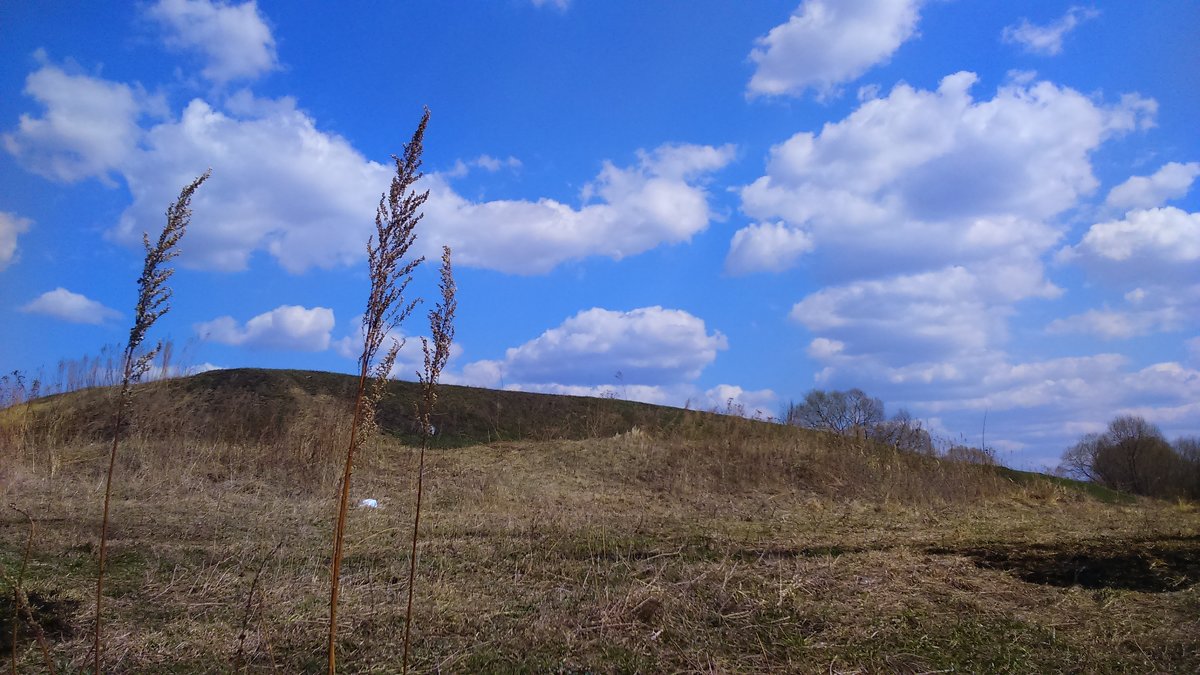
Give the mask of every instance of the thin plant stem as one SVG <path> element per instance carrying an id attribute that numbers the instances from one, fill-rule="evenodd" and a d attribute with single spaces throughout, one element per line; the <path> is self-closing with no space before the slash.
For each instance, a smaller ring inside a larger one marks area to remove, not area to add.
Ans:
<path id="1" fill-rule="evenodd" d="M 132 388 L 150 368 L 161 344 L 139 356 L 138 350 L 148 331 L 155 321 L 170 309 L 171 289 L 165 284 L 175 271 L 165 264 L 178 255 L 178 243 L 186 231 L 191 215 L 190 202 L 195 191 L 211 176 L 211 168 L 182 189 L 177 200 L 170 205 L 166 212 L 167 222 L 155 245 L 151 245 L 148 234 L 143 234 L 143 244 L 146 252 L 143 271 L 138 280 L 139 292 L 134 321 L 123 355 L 122 382 L 114 418 L 113 436 L 106 476 L 98 559 L 93 642 L 93 672 L 99 675 L 102 661 L 102 604 L 112 488 L 118 449 L 132 395 Z"/>
<path id="2" fill-rule="evenodd" d="M 430 193 L 417 191 L 412 187 L 423 176 L 420 172 L 424 133 L 429 119 L 429 111 L 427 107 L 418 126 L 400 157 L 393 156 L 395 172 L 388 192 L 382 195 L 376 213 L 376 233 L 367 243 L 370 286 L 367 304 L 362 319 L 363 348 L 359 361 L 359 379 L 351 428 L 339 490 L 333 548 L 330 566 L 330 590 L 327 655 L 328 674 L 336 673 L 336 643 L 341 561 L 343 552 L 354 456 L 368 434 L 375 430 L 375 406 L 385 393 L 390 373 L 403 343 L 393 338 L 390 348 L 378 359 L 379 350 L 389 333 L 410 315 L 417 301 L 405 302 L 404 294 L 415 270 L 425 259 L 405 260 L 416 237 L 415 229 L 423 214 L 419 211 Z M 375 384 L 368 389 L 367 382 L 373 370 Z"/>
<path id="3" fill-rule="evenodd" d="M 418 416 L 422 427 L 422 441 L 419 457 L 415 511 L 410 556 L 410 563 L 402 672 L 407 673 L 408 669 L 413 619 L 413 606 L 421 509 L 422 503 L 425 455 L 433 432 L 432 415 L 437 399 L 437 386 L 440 375 L 448 360 L 454 336 L 454 318 L 456 310 L 456 286 L 453 276 L 450 247 L 443 247 L 440 288 L 442 298 L 435 308 L 429 312 L 429 318 L 432 342 L 423 338 L 424 371 L 417 374 L 422 387 L 423 398 Z"/>
<path id="4" fill-rule="evenodd" d="M 282 539 L 262 560 L 251 582 L 245 606 L 241 632 L 239 638 L 239 645 L 235 661 L 235 667 L 241 667 L 244 650 L 244 646 L 251 615 L 253 599 L 259 579 L 266 565 L 269 561 L 282 546 L 284 542 Z"/>
<path id="5" fill-rule="evenodd" d="M 33 614 L 23 587 L 24 574 L 27 568 L 36 529 L 36 524 L 30 514 L 13 504 L 9 507 L 26 517 L 29 523 L 29 531 L 20 567 L 15 582 L 10 580 L 14 593 L 14 611 L 12 641 L 11 666 L 13 675 L 17 674 L 16 661 L 16 647 L 17 643 L 19 618 L 17 614 L 18 608 L 23 609 L 30 624 L 34 631 L 47 671 L 51 675 L 55 675 L 55 670 L 43 630 Z"/>

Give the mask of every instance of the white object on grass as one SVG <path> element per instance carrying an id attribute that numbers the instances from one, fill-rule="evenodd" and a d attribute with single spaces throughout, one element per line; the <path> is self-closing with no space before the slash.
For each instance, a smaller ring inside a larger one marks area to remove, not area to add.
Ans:
<path id="1" fill-rule="evenodd" d="M 377 500 L 373 499 L 362 499 L 359 505 L 362 508 L 372 508 L 370 509 L 378 508 L 378 504 Z"/>

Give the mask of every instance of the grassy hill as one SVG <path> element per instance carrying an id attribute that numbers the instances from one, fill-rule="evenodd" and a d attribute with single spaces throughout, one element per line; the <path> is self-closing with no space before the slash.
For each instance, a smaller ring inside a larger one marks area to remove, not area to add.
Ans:
<path id="1" fill-rule="evenodd" d="M 288 429 L 330 409 L 349 410 L 358 379 L 350 375 L 317 371 L 250 369 L 214 370 L 189 377 L 142 384 L 137 389 L 136 423 L 137 432 L 152 437 L 176 436 L 236 442 L 270 439 L 285 434 Z M 695 411 L 622 400 L 531 393 L 442 385 L 433 421 L 437 431 L 436 446 L 453 447 L 499 441 L 593 438 L 626 432 L 635 427 L 654 433 L 703 433 L 709 426 L 755 427 L 759 433 L 780 432 L 780 427 Z M 81 439 L 98 440 L 111 437 L 112 389 L 101 388 L 42 398 L 32 406 L 33 423 L 40 434 L 77 434 Z M 420 394 L 418 383 L 393 381 L 378 408 L 377 420 L 384 433 L 411 442 L 419 439 L 413 413 Z"/>
<path id="2" fill-rule="evenodd" d="M 1193 506 L 1085 492 L 1076 482 L 895 451 L 846 438 L 725 416 L 620 401 L 443 387 L 437 449 L 429 458 L 413 621 L 416 672 L 1198 672 L 1200 665 L 1200 512 Z M 343 451 L 352 377 L 307 371 L 229 370 L 143 385 L 137 393 L 134 432 L 120 453 L 109 569 L 106 660 L 113 670 L 139 672 L 322 672 L 337 456 Z M 18 579 L 60 672 L 76 672 L 88 663 L 97 527 L 113 392 L 88 389 L 0 412 L 0 499 L 17 507 L 0 514 L 0 653 L 13 649 L 21 671 L 40 672 L 44 664 L 28 620 L 15 621 L 11 587 Z M 404 625 L 415 462 L 411 411 L 416 386 L 396 382 L 380 410 L 381 435 L 359 454 L 352 499 L 375 498 L 381 507 L 351 512 L 343 576 L 342 672 L 396 672 Z"/>

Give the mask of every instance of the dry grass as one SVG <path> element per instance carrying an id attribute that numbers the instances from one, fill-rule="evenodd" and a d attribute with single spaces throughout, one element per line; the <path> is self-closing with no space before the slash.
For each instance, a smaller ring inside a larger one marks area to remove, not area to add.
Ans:
<path id="1" fill-rule="evenodd" d="M 413 665 L 422 672 L 929 672 L 1195 672 L 1200 666 L 1200 597 L 1197 586 L 1163 593 L 1027 583 L 1014 571 L 978 564 L 980 552 L 1145 551 L 1165 577 L 1200 580 L 1200 572 L 1170 565 L 1169 549 L 1197 557 L 1200 514 L 1189 506 L 1146 501 L 1108 506 L 1051 482 L 1017 486 L 976 467 L 950 468 L 927 458 L 891 457 L 804 441 L 711 434 L 660 436 L 633 432 L 604 439 L 500 443 L 433 452 L 427 459 L 421 556 L 422 582 L 416 590 Z M 303 491 L 263 470 L 208 476 L 216 450 L 164 444 L 133 444 L 129 476 L 114 495 L 107 658 L 127 671 L 211 672 L 228 670 L 314 672 L 325 667 L 328 505 L 333 476 Z M 400 664 L 416 452 L 394 441 L 376 440 L 364 448 L 353 498 L 378 498 L 381 509 L 353 509 L 349 517 L 338 646 L 348 672 L 395 672 Z M 54 656 L 65 671 L 87 663 L 87 606 L 100 471 L 94 460 L 64 463 L 53 479 L 34 468 L 4 482 L 0 492 L 40 520 L 25 589 L 49 608 L 42 611 Z M 16 564 L 27 525 L 16 517 L 0 520 L 0 563 Z M 32 643 L 19 645 L 23 668 L 37 670 L 41 659 Z M 956 487 L 972 475 L 984 476 L 972 490 Z"/>
<path id="2" fill-rule="evenodd" d="M 418 301 L 406 299 L 405 293 L 416 267 L 423 263 L 423 258 L 408 259 L 408 252 L 416 237 L 415 229 L 422 217 L 420 209 L 428 197 L 428 191 L 419 194 L 413 187 L 422 176 L 420 172 L 424 133 L 430 117 L 427 107 L 418 126 L 401 157 L 393 156 L 395 171 L 388 192 L 381 196 L 375 219 L 376 233 L 367 243 L 368 265 L 370 284 L 366 309 L 362 317 L 363 346 L 359 360 L 360 371 L 348 441 L 338 495 L 338 509 L 334 529 L 334 542 L 330 565 L 330 590 L 327 653 L 327 672 L 331 675 L 336 671 L 338 613 L 342 562 L 354 460 L 355 455 L 369 436 L 377 431 L 376 407 L 386 392 L 392 369 L 402 345 L 394 336 L 389 347 L 380 357 L 379 351 L 384 342 L 410 314 Z M 374 384 L 368 388 L 368 377 L 373 377 Z"/>

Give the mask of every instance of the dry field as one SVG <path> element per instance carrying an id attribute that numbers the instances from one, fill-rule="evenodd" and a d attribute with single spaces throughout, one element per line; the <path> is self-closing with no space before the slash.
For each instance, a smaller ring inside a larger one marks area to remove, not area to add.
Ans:
<path id="1" fill-rule="evenodd" d="M 1142 501 L 1105 504 L 1071 486 L 1044 480 L 1021 480 L 991 469 L 840 444 L 809 435 L 754 434 L 752 426 L 732 424 L 722 433 L 658 435 L 636 431 L 594 439 L 495 442 L 437 450 L 429 459 L 414 618 L 414 668 L 427 672 L 1200 672 L 1200 512 L 1192 505 Z M 106 662 L 128 672 L 318 672 L 324 668 L 330 538 L 335 509 L 334 471 L 284 471 L 276 447 L 133 440 L 120 461 L 112 524 L 106 608 Z M 61 673 L 88 668 L 97 534 L 106 448 L 78 443 L 0 469 L 0 495 L 37 521 L 23 586 Z M 342 672 L 398 672 L 403 631 L 415 452 L 397 440 L 379 439 L 366 447 L 354 478 L 352 499 L 376 498 L 379 509 L 356 508 L 349 520 L 339 636 Z M 17 576 L 29 527 L 25 516 L 10 508 L 0 518 L 0 561 L 9 580 Z M 43 657 L 26 622 L 20 623 L 15 652 L 19 672 L 43 671 Z M 10 592 L 0 602 L 4 658 L 11 652 L 13 600 Z"/>

